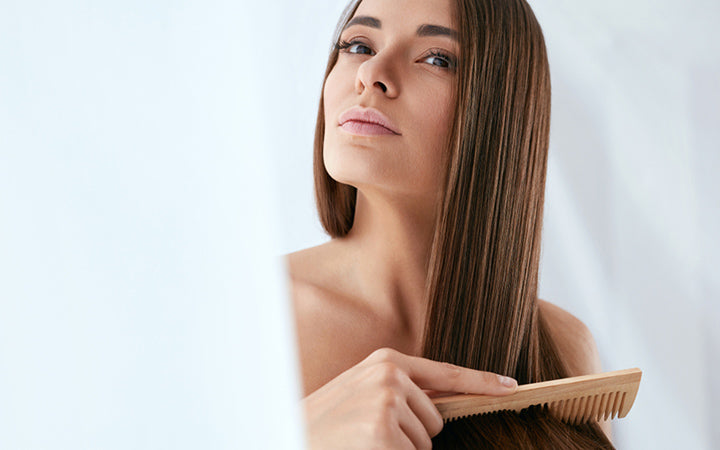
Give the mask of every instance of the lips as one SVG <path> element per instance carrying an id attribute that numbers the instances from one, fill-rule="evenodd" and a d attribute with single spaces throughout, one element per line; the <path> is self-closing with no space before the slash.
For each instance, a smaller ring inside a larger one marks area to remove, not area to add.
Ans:
<path id="1" fill-rule="evenodd" d="M 340 115 L 339 120 L 339 126 L 344 130 L 352 134 L 369 136 L 376 135 L 400 135 L 400 133 L 395 125 L 389 119 L 376 109 L 371 108 L 353 107 Z"/>

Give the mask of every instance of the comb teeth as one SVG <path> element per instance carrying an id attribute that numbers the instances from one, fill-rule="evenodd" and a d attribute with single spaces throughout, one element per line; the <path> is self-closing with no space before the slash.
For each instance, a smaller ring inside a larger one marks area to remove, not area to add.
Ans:
<path id="1" fill-rule="evenodd" d="M 544 404 L 553 415 L 565 422 L 572 424 L 586 423 L 592 420 L 598 421 L 625 417 L 628 411 L 625 411 L 625 401 L 628 396 L 629 391 L 614 391 L 614 392 L 598 394 L 589 396 L 584 396 L 557 401 Z M 634 396 L 636 393 L 629 393 Z"/>
<path id="2" fill-rule="evenodd" d="M 535 383 L 519 386 L 515 393 L 503 397 L 482 395 L 464 394 L 432 398 L 445 423 L 474 415 L 506 411 L 519 412 L 532 406 L 541 406 L 566 423 L 579 424 L 594 420 L 604 420 L 625 417 L 634 403 L 642 373 L 639 368 Z"/>

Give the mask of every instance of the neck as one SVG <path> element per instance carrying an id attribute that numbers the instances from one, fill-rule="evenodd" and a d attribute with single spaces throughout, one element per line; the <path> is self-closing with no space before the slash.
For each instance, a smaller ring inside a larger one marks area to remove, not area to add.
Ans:
<path id="1" fill-rule="evenodd" d="M 349 276 L 354 278 L 350 283 L 357 288 L 356 293 L 363 298 L 378 315 L 397 327 L 398 331 L 418 343 L 423 329 L 426 311 L 425 292 L 428 264 L 434 229 L 434 207 L 405 199 L 389 199 L 385 196 L 367 195 L 358 191 L 353 227 L 346 237 L 338 240 L 338 244 L 344 246 L 344 253 L 351 259 Z"/>

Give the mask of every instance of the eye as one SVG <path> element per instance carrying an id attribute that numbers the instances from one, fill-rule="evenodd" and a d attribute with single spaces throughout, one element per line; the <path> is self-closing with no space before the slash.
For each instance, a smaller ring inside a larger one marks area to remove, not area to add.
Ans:
<path id="1" fill-rule="evenodd" d="M 456 59 L 452 56 L 441 51 L 433 50 L 430 55 L 424 58 L 423 60 L 434 66 L 445 69 L 454 70 L 457 65 Z"/>
<path id="2" fill-rule="evenodd" d="M 372 55 L 373 53 L 371 49 L 366 44 L 362 42 L 357 40 L 349 42 L 343 40 L 336 44 L 337 49 L 342 52 L 354 54 L 359 54 Z"/>

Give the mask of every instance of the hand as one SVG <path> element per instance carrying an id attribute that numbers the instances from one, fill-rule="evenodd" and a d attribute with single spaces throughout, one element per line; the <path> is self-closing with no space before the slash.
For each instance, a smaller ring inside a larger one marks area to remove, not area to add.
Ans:
<path id="1" fill-rule="evenodd" d="M 505 395 L 515 392 L 517 385 L 516 381 L 496 374 L 478 371 L 428 359 L 410 356 L 389 348 L 383 348 L 373 352 L 364 360 L 341 374 L 303 400 L 310 450 L 339 449 L 431 449 L 431 437 L 438 434 L 443 428 L 443 419 L 425 390 L 441 392 L 456 392 L 495 395 Z M 502 383 L 503 378 L 508 381 L 508 386 Z"/>

